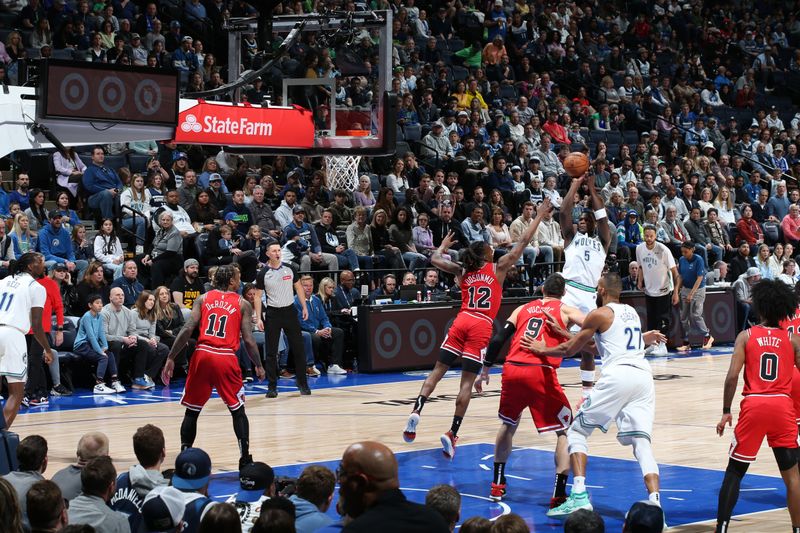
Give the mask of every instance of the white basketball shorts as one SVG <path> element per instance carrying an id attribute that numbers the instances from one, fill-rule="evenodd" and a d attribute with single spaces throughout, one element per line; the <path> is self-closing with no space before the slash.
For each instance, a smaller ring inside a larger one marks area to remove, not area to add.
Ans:
<path id="1" fill-rule="evenodd" d="M 9 383 L 22 383 L 26 382 L 27 376 L 27 347 L 25 335 L 16 328 L 9 326 L 0 326 L 0 375 L 5 376 Z"/>

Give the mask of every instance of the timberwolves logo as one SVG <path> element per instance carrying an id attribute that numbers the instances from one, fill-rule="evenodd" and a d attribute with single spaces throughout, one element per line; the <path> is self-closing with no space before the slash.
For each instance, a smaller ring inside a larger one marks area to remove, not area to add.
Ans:
<path id="1" fill-rule="evenodd" d="M 58 247 L 60 244 L 60 240 L 58 239 L 53 239 L 52 244 L 53 247 Z"/>

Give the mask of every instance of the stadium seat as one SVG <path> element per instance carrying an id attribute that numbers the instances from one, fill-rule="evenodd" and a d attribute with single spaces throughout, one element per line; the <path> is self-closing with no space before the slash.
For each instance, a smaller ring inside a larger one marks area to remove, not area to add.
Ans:
<path id="1" fill-rule="evenodd" d="M 128 155 L 128 159 L 130 164 L 130 169 L 132 173 L 146 173 L 147 168 L 147 164 L 150 160 L 150 156 L 141 154 L 132 153 Z"/>
<path id="2" fill-rule="evenodd" d="M 422 128 L 420 124 L 406 124 L 404 134 L 404 139 L 409 142 L 416 142 L 421 140 L 422 136 Z"/>

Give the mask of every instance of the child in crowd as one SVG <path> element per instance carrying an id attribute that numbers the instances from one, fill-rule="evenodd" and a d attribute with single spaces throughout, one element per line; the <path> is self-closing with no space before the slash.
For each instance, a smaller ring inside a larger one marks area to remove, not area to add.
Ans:
<path id="1" fill-rule="evenodd" d="M 127 391 L 120 382 L 117 375 L 116 361 L 113 353 L 109 355 L 109 347 L 104 330 L 103 320 L 100 315 L 103 308 L 102 297 L 98 294 L 92 294 L 88 299 L 88 310 L 80 319 L 73 350 L 76 355 L 93 363 L 97 362 L 96 379 L 96 384 L 93 390 L 94 394 L 101 395 L 121 393 Z M 111 386 L 106 385 L 105 379 L 107 373 L 111 382 Z"/>

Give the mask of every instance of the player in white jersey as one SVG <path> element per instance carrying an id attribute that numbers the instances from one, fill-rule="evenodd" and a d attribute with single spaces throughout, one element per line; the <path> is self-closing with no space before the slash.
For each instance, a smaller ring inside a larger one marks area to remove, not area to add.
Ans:
<path id="1" fill-rule="evenodd" d="M 586 318 L 579 333 L 559 346 L 549 347 L 539 341 L 523 340 L 521 344 L 539 355 L 563 357 L 581 350 L 594 338 L 602 363 L 601 376 L 576 415 L 567 433 L 573 478 L 572 492 L 566 502 L 546 513 L 552 517 L 564 517 L 580 509 L 592 509 L 585 483 L 588 448 L 587 437 L 598 427 L 605 433 L 614 420 L 618 429 L 617 439 L 623 445 L 631 445 L 644 477 L 650 500 L 660 505 L 659 486 L 659 470 L 651 449 L 651 436 L 655 407 L 655 395 L 651 368 L 644 355 L 645 345 L 665 340 L 658 330 L 643 332 L 638 314 L 631 306 L 619 303 L 619 296 L 622 291 L 622 283 L 618 273 L 606 273 L 600 281 L 598 289 L 604 306 L 591 312 Z M 559 327 L 549 320 L 548 327 Z"/>
<path id="2" fill-rule="evenodd" d="M 561 299 L 564 305 L 577 308 L 585 315 L 597 308 L 597 285 L 605 266 L 607 253 L 612 237 L 603 201 L 596 189 L 593 174 L 587 174 L 573 180 L 561 206 L 559 217 L 564 241 L 564 253 L 565 263 L 561 272 L 566 281 L 565 294 Z M 594 383 L 595 369 L 593 356 L 583 353 L 580 368 L 584 399 Z M 591 198 L 591 210 L 584 211 L 579 218 L 576 232 L 574 228 L 572 212 L 579 189 L 585 182 Z M 577 332 L 579 328 L 573 327 L 571 331 Z"/>
<path id="3" fill-rule="evenodd" d="M 44 271 L 44 258 L 40 253 L 30 252 L 24 254 L 16 261 L 12 261 L 9 267 L 10 275 L 0 281 L 0 376 L 4 376 L 8 382 L 9 396 L 3 410 L 6 429 L 11 426 L 17 414 L 24 395 L 24 389 L 27 376 L 27 347 L 25 335 L 32 329 L 35 339 L 43 347 L 46 364 L 52 363 L 53 356 L 43 328 L 42 315 L 47 293 L 43 286 L 36 281 Z"/>

